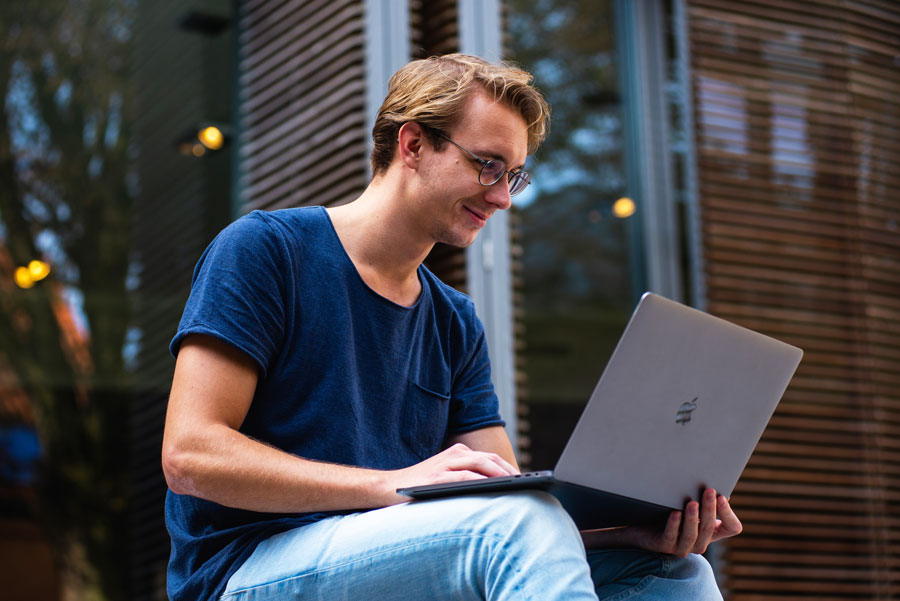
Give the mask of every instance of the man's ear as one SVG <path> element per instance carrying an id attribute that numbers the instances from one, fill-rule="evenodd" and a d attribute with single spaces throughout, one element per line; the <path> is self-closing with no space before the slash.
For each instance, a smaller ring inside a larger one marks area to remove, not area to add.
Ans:
<path id="1" fill-rule="evenodd" d="M 424 131 L 421 125 L 415 122 L 407 122 L 400 127 L 398 134 L 398 155 L 402 162 L 408 167 L 417 170 L 422 149 L 425 142 Z"/>

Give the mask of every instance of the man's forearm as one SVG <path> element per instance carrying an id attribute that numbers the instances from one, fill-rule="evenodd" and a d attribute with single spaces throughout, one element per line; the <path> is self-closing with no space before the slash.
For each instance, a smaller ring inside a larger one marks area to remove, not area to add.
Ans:
<path id="1" fill-rule="evenodd" d="M 172 442 L 164 446 L 163 465 L 166 480 L 173 492 L 191 495 L 231 507 L 260 512 L 294 513 L 346 509 L 364 509 L 384 506 L 404 501 L 392 489 L 392 473 L 313 461 L 295 456 L 251 438 L 223 425 L 212 425 L 189 440 Z"/>
<path id="2" fill-rule="evenodd" d="M 163 441 L 163 466 L 167 481 L 174 493 L 191 495 L 231 507 L 260 512 L 292 513 L 377 508 L 410 500 L 395 493 L 397 488 L 518 473 L 517 469 L 493 451 L 474 450 L 463 444 L 456 444 L 429 459 L 403 469 L 384 471 L 332 464 L 300 458 L 248 437 L 224 425 L 212 425 L 203 429 L 201 435 L 195 430 L 188 439 Z"/>

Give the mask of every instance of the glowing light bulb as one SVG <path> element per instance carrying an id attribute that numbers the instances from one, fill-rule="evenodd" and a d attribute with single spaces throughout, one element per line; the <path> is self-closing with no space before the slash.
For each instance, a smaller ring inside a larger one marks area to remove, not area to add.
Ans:
<path id="1" fill-rule="evenodd" d="M 46 262 L 38 260 L 32 260 L 28 265 L 28 270 L 31 280 L 34 282 L 40 281 L 48 276 L 50 272 L 50 266 Z"/>
<path id="2" fill-rule="evenodd" d="M 14 273 L 14 278 L 16 285 L 23 289 L 31 288 L 34 284 L 34 281 L 31 276 L 29 269 L 26 267 L 18 267 Z"/>
<path id="3" fill-rule="evenodd" d="M 211 150 L 219 150 L 224 144 L 224 136 L 220 129 L 214 126 L 208 126 L 198 132 L 197 136 L 200 142 L 207 148 Z"/>
<path id="4" fill-rule="evenodd" d="M 634 214 L 636 210 L 636 206 L 633 200 L 626 197 L 619 198 L 613 205 L 612 210 L 615 217 L 622 219 L 628 218 Z"/>

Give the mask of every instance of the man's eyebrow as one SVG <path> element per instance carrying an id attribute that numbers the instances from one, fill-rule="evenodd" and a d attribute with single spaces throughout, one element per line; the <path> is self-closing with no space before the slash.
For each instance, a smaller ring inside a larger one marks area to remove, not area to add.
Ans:
<path id="1" fill-rule="evenodd" d="M 487 150 L 483 151 L 473 151 L 478 156 L 487 159 L 500 160 L 506 165 L 508 170 L 515 172 L 524 169 L 525 165 L 523 162 L 521 165 L 511 167 L 508 159 L 501 154 L 494 151 Z"/>
<path id="2" fill-rule="evenodd" d="M 508 171 L 515 172 L 523 170 L 525 167 L 525 163 L 515 166 L 510 166 L 508 162 L 504 159 L 502 159 L 506 165 Z"/>

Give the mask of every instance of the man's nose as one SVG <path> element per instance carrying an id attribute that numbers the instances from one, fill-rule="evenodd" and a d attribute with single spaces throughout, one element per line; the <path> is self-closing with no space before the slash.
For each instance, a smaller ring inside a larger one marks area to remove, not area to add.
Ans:
<path id="1" fill-rule="evenodd" d="M 509 185 L 508 178 L 504 176 L 499 180 L 493 184 L 487 187 L 484 197 L 486 201 L 501 210 L 509 209 L 511 205 L 511 196 L 509 192 Z"/>

